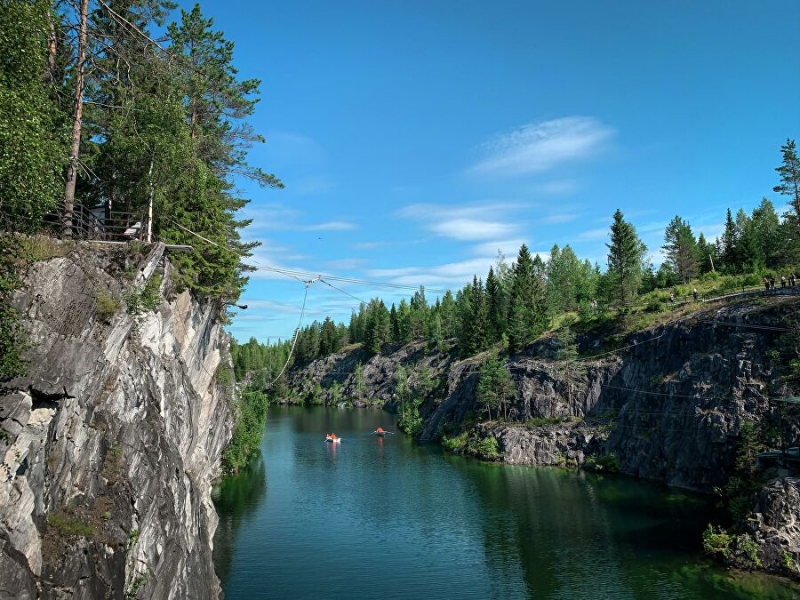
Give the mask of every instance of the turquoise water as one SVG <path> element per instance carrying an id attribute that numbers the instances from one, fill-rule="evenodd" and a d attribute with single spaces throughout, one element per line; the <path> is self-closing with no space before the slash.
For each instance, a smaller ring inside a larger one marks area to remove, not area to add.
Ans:
<path id="1" fill-rule="evenodd" d="M 227 481 L 214 492 L 220 521 L 215 540 L 215 564 L 227 600 L 376 598 L 389 599 L 443 598 L 466 599 L 583 599 L 796 598 L 800 594 L 779 580 L 732 576 L 707 564 L 702 557 L 700 535 L 715 510 L 703 500 L 625 477 L 606 477 L 564 470 L 489 465 L 442 453 L 438 447 L 416 444 L 400 433 L 382 439 L 368 434 L 379 427 L 396 432 L 394 416 L 380 410 L 272 407 L 260 456 L 241 476 Z M 334 432 L 344 439 L 339 446 L 324 442 L 326 432 Z"/>

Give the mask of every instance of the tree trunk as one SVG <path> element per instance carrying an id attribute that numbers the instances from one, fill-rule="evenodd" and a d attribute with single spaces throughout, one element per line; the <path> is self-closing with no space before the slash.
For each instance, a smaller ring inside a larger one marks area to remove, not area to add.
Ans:
<path id="1" fill-rule="evenodd" d="M 48 9 L 47 14 L 49 32 L 48 30 L 47 76 L 48 78 L 44 83 L 48 85 L 55 85 L 56 75 L 55 75 L 57 52 L 57 40 L 55 26 L 52 14 Z"/>
<path id="2" fill-rule="evenodd" d="M 77 167 L 80 150 L 83 102 L 85 61 L 87 38 L 88 14 L 88 0 L 81 0 L 79 21 L 80 25 L 78 45 L 78 52 L 76 70 L 75 99 L 72 129 L 72 141 L 70 155 L 66 175 L 66 181 L 64 199 L 64 211 L 62 221 L 62 236 L 68 238 L 72 237 L 72 221 L 75 198 L 75 192 L 77 177 Z"/>

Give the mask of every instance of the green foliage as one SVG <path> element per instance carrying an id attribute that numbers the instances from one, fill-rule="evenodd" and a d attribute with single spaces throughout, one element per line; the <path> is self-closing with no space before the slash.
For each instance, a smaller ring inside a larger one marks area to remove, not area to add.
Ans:
<path id="1" fill-rule="evenodd" d="M 236 473 L 241 468 L 258 452 L 266 425 L 266 417 L 269 400 L 265 393 L 257 391 L 244 391 L 240 397 L 232 441 L 224 451 L 222 459 L 225 471 L 230 474 Z"/>
<path id="2" fill-rule="evenodd" d="M 17 275 L 16 266 L 21 250 L 18 240 L 9 236 L 0 236 L 0 382 L 25 373 L 25 363 L 21 357 L 26 345 L 24 331 L 17 311 L 11 304 L 10 300 L 15 291 L 21 287 L 22 281 Z"/>
<path id="3" fill-rule="evenodd" d="M 495 461 L 502 458 L 497 439 L 491 435 L 487 436 L 482 436 L 473 430 L 471 431 L 464 431 L 452 437 L 443 436 L 441 442 L 442 447 L 447 451 L 474 456 L 489 461 Z"/>
<path id="4" fill-rule="evenodd" d="M 103 288 L 98 288 L 96 292 L 96 310 L 98 319 L 105 323 L 109 323 L 121 306 L 120 302 L 117 300 Z"/>
<path id="5" fill-rule="evenodd" d="M 715 528 L 709 523 L 702 535 L 703 547 L 704 551 L 710 556 L 719 558 L 726 559 L 730 556 L 734 538 L 721 528 Z"/>
<path id="6" fill-rule="evenodd" d="M 499 415 L 501 408 L 507 417 L 506 411 L 507 405 L 516 399 L 516 386 L 509 372 L 497 357 L 493 357 L 484 362 L 481 366 L 479 373 L 479 380 L 476 390 L 476 401 L 485 406 L 490 420 L 492 419 L 492 409 Z"/>
<path id="7" fill-rule="evenodd" d="M 610 453 L 604 455 L 594 456 L 590 456 L 586 458 L 583 465 L 585 469 L 598 472 L 617 473 L 619 472 L 619 463 L 615 453 Z"/>
<path id="8" fill-rule="evenodd" d="M 759 439 L 759 433 L 753 421 L 744 420 L 740 429 L 738 438 L 733 472 L 725 486 L 721 489 L 723 502 L 732 518 L 736 521 L 744 519 L 750 511 L 752 497 L 762 484 L 756 469 L 757 454 L 764 448 Z"/>
<path id="9" fill-rule="evenodd" d="M 640 285 L 644 268 L 644 259 L 647 249 L 639 238 L 633 225 L 625 221 L 622 213 L 619 209 L 614 214 L 611 229 L 611 241 L 607 246 L 609 250 L 607 276 L 609 280 L 611 294 L 623 307 L 634 298 Z"/>
<path id="10" fill-rule="evenodd" d="M 220 363 L 216 370 L 215 374 L 215 378 L 216 384 L 225 387 L 232 385 L 234 381 L 234 373 L 228 365 L 224 363 Z"/>
<path id="11" fill-rule="evenodd" d="M 94 534 L 95 529 L 76 517 L 61 513 L 54 513 L 47 516 L 47 521 L 48 525 L 54 527 L 61 535 L 66 536 L 88 537 Z"/>
<path id="12" fill-rule="evenodd" d="M 20 255 L 27 261 L 31 262 L 44 261 L 53 258 L 66 256 L 74 246 L 69 242 L 55 240 L 44 235 L 35 235 L 28 237 L 20 238 L 18 242 L 20 247 Z"/>
<path id="13" fill-rule="evenodd" d="M 784 564 L 785 569 L 793 574 L 797 572 L 797 567 L 791 553 L 784 550 L 782 556 Z"/>
<path id="14" fill-rule="evenodd" d="M 139 529 L 132 529 L 129 534 L 128 539 L 128 547 L 127 545 L 128 550 L 132 549 L 138 541 L 140 536 L 140 532 Z"/>
<path id="15" fill-rule="evenodd" d="M 417 398 L 409 402 L 403 402 L 401 416 L 398 422 L 398 428 L 412 436 L 416 436 L 422 431 L 423 423 L 419 410 L 421 404 L 421 400 Z"/>
<path id="16" fill-rule="evenodd" d="M 759 547 L 756 541 L 748 534 L 743 534 L 736 537 L 736 548 L 741 551 L 753 567 L 762 567 L 762 561 L 758 555 Z"/>
<path id="17" fill-rule="evenodd" d="M 0 2 L 0 225 L 4 220 L 6 228 L 18 231 L 35 231 L 40 224 L 43 216 L 54 208 L 63 159 L 63 141 L 56 123 L 56 109 L 50 98 L 45 79 L 47 57 L 48 15 L 52 3 L 45 0 Z"/>
<path id="18" fill-rule="evenodd" d="M 697 242 L 689 224 L 689 223 L 677 215 L 668 225 L 665 231 L 665 243 L 663 247 L 666 258 L 666 262 L 677 275 L 684 284 L 696 276 L 699 264 L 699 251 Z"/>
<path id="19" fill-rule="evenodd" d="M 131 583 L 128 589 L 125 593 L 125 600 L 135 600 L 139 591 L 147 585 L 153 576 L 152 572 L 148 570 L 148 571 L 137 576 Z"/>
<path id="20" fill-rule="evenodd" d="M 364 378 L 363 365 L 359 362 L 358 362 L 355 369 L 354 376 L 354 390 L 357 397 L 361 398 L 365 395 L 366 391 L 366 383 Z"/>
<path id="21" fill-rule="evenodd" d="M 137 315 L 146 312 L 154 311 L 161 302 L 160 289 L 162 281 L 162 276 L 158 273 L 154 273 L 142 288 L 141 290 L 134 290 L 125 296 L 128 313 L 133 315 Z"/>

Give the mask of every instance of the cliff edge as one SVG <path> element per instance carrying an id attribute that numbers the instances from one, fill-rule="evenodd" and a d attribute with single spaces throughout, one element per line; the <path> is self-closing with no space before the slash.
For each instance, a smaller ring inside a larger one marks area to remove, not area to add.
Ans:
<path id="1" fill-rule="evenodd" d="M 0 590 L 0 598 L 115 598 L 217 598 L 220 589 L 212 564 L 212 541 L 217 519 L 210 497 L 212 479 L 217 475 L 220 457 L 231 436 L 230 390 L 216 382 L 217 368 L 227 360 L 227 339 L 214 304 L 197 302 L 188 292 L 175 293 L 163 244 L 95 247 L 65 244 L 59 256 L 31 264 L 25 276 L 25 286 L 13 298 L 31 343 L 25 352 L 27 375 L 5 383 L 0 391 Z M 151 303 L 146 310 L 140 306 L 146 293 Z"/>

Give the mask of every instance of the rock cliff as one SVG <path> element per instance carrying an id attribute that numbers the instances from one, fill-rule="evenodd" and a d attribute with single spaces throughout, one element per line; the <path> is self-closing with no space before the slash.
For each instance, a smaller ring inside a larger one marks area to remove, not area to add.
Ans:
<path id="1" fill-rule="evenodd" d="M 749 299 L 740 303 L 709 305 L 651 329 L 611 341 L 601 332 L 579 338 L 581 354 L 590 357 L 568 365 L 554 360 L 556 340 L 545 338 L 531 345 L 522 355 L 509 358 L 506 363 L 516 385 L 516 400 L 507 409 L 506 420 L 480 423 L 487 416 L 475 396 L 481 356 L 458 362 L 453 354 L 427 353 L 419 342 L 372 357 L 359 353 L 365 385 L 362 397 L 369 403 L 396 410 L 394 375 L 397 365 L 405 365 L 411 385 L 425 368 L 438 384 L 419 409 L 423 420 L 420 440 L 433 441 L 464 426 L 480 437 L 494 436 L 505 463 L 534 465 L 579 466 L 589 460 L 625 473 L 704 493 L 725 485 L 733 472 L 743 423 L 753 422 L 774 446 L 779 445 L 781 431 L 790 446 L 800 442 L 800 423 L 795 415 L 781 415 L 774 399 L 797 395 L 797 377 L 786 374 L 800 347 L 795 327 L 800 301 L 793 297 Z M 753 502 L 749 535 L 760 543 L 759 562 L 763 569 L 798 576 L 800 534 L 797 530 L 797 480 L 788 476 L 792 471 L 775 470 L 773 482 Z M 354 389 L 354 352 L 331 356 L 292 374 L 293 386 L 310 395 L 312 383 L 329 384 L 335 376 L 345 393 Z"/>
<path id="2" fill-rule="evenodd" d="M 227 355 L 227 340 L 214 305 L 195 302 L 188 292 L 175 293 L 163 244 L 105 248 L 66 245 L 61 256 L 34 263 L 25 275 L 26 286 L 13 297 L 29 337 L 27 374 L 3 385 L 0 398 L 0 598 L 158 598 L 217 598 L 219 590 L 211 559 L 212 539 L 217 520 L 209 495 L 222 452 L 230 438 L 232 424 L 226 387 L 216 384 L 215 372 Z M 155 310 L 136 309 L 146 291 L 154 298 Z"/>

